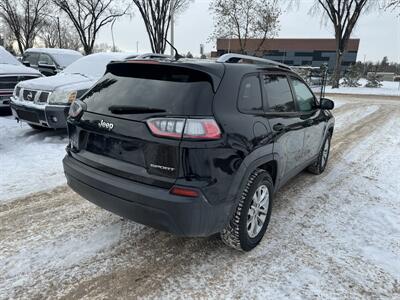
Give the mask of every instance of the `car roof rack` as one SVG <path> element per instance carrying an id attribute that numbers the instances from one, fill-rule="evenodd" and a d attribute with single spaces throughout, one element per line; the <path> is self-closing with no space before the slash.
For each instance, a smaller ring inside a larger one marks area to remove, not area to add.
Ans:
<path id="1" fill-rule="evenodd" d="M 216 62 L 225 63 L 237 63 L 241 60 L 246 60 L 254 62 L 254 64 L 270 66 L 282 68 L 287 70 L 291 70 L 291 67 L 285 64 L 277 62 L 272 60 L 247 55 L 232 53 L 228 53 L 230 54 L 225 54 L 218 58 Z"/>

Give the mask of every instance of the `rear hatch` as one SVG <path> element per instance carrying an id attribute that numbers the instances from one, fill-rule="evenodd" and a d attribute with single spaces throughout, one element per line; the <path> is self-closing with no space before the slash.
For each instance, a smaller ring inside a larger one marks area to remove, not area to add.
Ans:
<path id="1" fill-rule="evenodd" d="M 82 162 L 100 170 L 122 177 L 148 184 L 167 188 L 171 187 L 179 175 L 180 159 L 180 147 L 181 139 L 174 136 L 159 137 L 150 130 L 148 120 L 158 120 L 164 118 L 168 120 L 177 120 L 188 117 L 195 118 L 202 118 L 206 116 L 212 116 L 212 105 L 215 82 L 211 76 L 205 72 L 188 67 L 151 62 L 147 63 L 133 63 L 126 62 L 110 64 L 104 77 L 80 99 L 88 106 L 79 121 L 70 120 L 68 125 L 71 140 L 74 147 L 73 156 Z M 178 127 L 179 123 L 161 122 L 156 124 L 166 128 L 172 126 Z"/>

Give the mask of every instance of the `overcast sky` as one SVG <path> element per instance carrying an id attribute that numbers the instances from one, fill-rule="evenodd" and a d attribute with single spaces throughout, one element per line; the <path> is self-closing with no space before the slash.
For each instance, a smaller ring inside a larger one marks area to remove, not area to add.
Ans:
<path id="1" fill-rule="evenodd" d="M 358 24 L 352 36 L 361 40 L 357 60 L 367 60 L 376 61 L 381 60 L 384 55 L 388 56 L 390 61 L 400 62 L 400 19 L 395 12 L 381 11 L 375 11 L 361 16 Z M 209 10 L 209 0 L 195 0 L 193 4 L 180 16 L 176 23 L 175 32 L 175 45 L 182 54 L 190 51 L 194 54 L 198 54 L 201 43 L 205 44 L 205 52 L 215 51 L 215 42 L 209 42 L 209 37 L 213 29 L 213 19 Z M 327 25 L 321 24 L 321 16 L 310 16 L 308 12 L 313 0 L 300 0 L 301 4 L 299 8 L 283 12 L 280 18 L 280 27 L 279 38 L 328 38 L 333 37 L 332 25 L 328 23 Z M 115 24 L 114 31 L 116 46 L 125 51 L 136 51 L 138 45 L 139 52 L 150 52 L 151 50 L 146 31 L 139 13 L 135 13 L 132 19 L 126 18 L 118 20 Z M 111 45 L 111 35 L 110 28 L 105 28 L 100 34 L 98 43 L 105 42 Z"/>

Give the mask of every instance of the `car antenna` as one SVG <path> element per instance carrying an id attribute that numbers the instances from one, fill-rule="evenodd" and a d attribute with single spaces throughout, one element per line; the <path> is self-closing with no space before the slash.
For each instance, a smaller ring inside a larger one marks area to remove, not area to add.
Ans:
<path id="1" fill-rule="evenodd" d="M 166 39 L 165 40 L 170 47 L 171 45 L 171 47 L 175 52 L 175 57 L 174 55 L 175 61 L 177 61 L 182 58 L 183 58 L 185 57 L 179 54 L 177 49 Z"/>
<path id="2" fill-rule="evenodd" d="M 322 64 L 320 68 L 320 72 L 322 73 L 321 88 L 320 99 L 324 98 L 325 96 L 325 92 L 327 83 L 328 69 L 327 65 L 326 64 Z"/>

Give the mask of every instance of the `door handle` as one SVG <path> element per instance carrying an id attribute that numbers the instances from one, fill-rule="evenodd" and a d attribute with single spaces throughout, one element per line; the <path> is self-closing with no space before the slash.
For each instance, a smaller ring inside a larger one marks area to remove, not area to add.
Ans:
<path id="1" fill-rule="evenodd" d="M 306 120 L 305 124 L 308 126 L 314 125 L 312 124 L 314 123 L 313 120 L 309 119 L 307 120 Z"/>
<path id="2" fill-rule="evenodd" d="M 276 131 L 282 131 L 287 128 L 286 127 L 286 126 L 280 123 L 277 124 L 276 124 L 273 126 L 273 130 Z"/>

